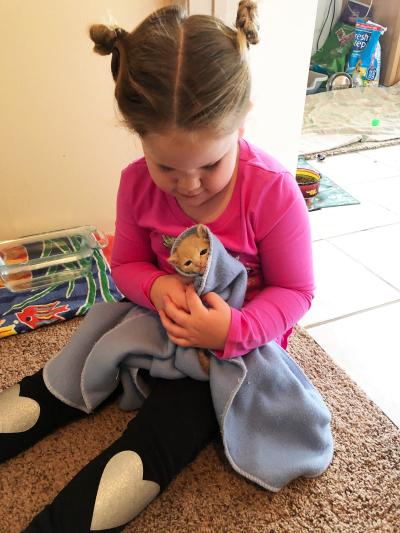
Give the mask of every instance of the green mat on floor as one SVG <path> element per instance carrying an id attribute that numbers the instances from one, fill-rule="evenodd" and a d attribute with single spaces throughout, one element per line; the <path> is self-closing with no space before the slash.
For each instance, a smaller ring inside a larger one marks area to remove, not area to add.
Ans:
<path id="1" fill-rule="evenodd" d="M 359 204 L 359 201 L 326 176 L 321 173 L 303 158 L 298 158 L 298 168 L 310 168 L 315 171 L 319 172 L 321 176 L 319 192 L 314 198 L 312 202 L 308 207 L 309 212 L 329 207 L 352 205 Z"/>

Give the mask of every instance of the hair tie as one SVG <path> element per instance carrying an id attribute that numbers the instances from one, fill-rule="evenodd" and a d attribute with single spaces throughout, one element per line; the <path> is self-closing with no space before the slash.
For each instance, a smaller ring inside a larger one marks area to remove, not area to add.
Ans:
<path id="1" fill-rule="evenodd" d="M 114 26 L 108 26 L 100 24 L 101 25 L 92 25 L 89 30 L 90 36 L 92 40 L 95 44 L 94 51 L 102 55 L 107 55 L 112 53 L 114 47 L 117 41 L 127 32 L 121 28 Z"/>
<path id="2" fill-rule="evenodd" d="M 116 37 L 116 39 L 120 38 L 126 31 L 120 27 L 113 27 Z"/>

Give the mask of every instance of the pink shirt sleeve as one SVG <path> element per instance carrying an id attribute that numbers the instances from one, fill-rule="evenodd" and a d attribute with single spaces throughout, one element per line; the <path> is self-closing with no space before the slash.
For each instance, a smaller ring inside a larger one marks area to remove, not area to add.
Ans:
<path id="1" fill-rule="evenodd" d="M 257 245 L 261 260 L 263 275 L 266 287 L 240 310 L 232 309 L 231 324 L 224 351 L 216 353 L 219 358 L 226 359 L 243 355 L 255 348 L 280 337 L 294 325 L 309 309 L 313 297 L 314 283 L 312 256 L 312 246 L 308 213 L 303 197 L 296 188 L 291 203 L 267 234 L 261 235 Z M 262 227 L 262 211 L 257 226 Z"/>
<path id="2" fill-rule="evenodd" d="M 132 185 L 123 171 L 117 197 L 117 209 L 115 233 L 111 261 L 111 271 L 113 279 L 120 291 L 129 299 L 139 305 L 150 309 L 155 310 L 150 298 L 150 290 L 155 279 L 167 273 L 156 267 L 156 257 L 151 247 L 149 231 L 140 227 L 135 220 L 131 199 L 135 193 L 132 189 Z"/>

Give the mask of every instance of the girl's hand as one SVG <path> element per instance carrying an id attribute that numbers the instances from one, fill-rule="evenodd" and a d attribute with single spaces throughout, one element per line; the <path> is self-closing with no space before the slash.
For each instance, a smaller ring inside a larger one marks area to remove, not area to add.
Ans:
<path id="1" fill-rule="evenodd" d="M 150 291 L 150 297 L 151 301 L 159 313 L 165 308 L 165 297 L 168 297 L 175 305 L 178 309 L 182 309 L 189 311 L 186 298 L 186 285 L 183 280 L 182 277 L 177 274 L 170 275 L 159 276 L 154 282 Z"/>
<path id="2" fill-rule="evenodd" d="M 224 348 L 230 325 L 231 319 L 231 312 L 230 307 L 220 296 L 215 293 L 211 292 L 205 295 L 203 299 L 210 308 L 205 307 L 196 292 L 193 286 L 189 285 L 186 290 L 186 296 L 188 311 L 178 308 L 174 302 L 167 296 L 165 300 L 165 305 L 164 309 L 160 311 L 160 317 L 170 339 L 176 344 L 183 347 L 195 347 L 212 349 L 217 350 L 223 350 Z"/>

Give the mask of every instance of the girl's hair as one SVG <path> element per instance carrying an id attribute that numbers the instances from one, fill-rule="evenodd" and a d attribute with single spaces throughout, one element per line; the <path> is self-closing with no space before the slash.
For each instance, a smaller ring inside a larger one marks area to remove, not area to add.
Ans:
<path id="1" fill-rule="evenodd" d="M 112 54 L 111 69 L 115 84 L 115 97 L 127 127 L 143 137 L 148 133 L 160 133 L 173 126 L 190 131 L 205 127 L 210 128 L 217 134 L 230 133 L 237 127 L 249 109 L 250 85 L 250 74 L 247 58 L 248 45 L 258 43 L 258 27 L 255 1 L 242 0 L 239 4 L 235 30 L 213 16 L 199 15 L 188 16 L 182 7 L 171 6 L 160 9 L 149 16 L 135 29 L 130 33 L 118 27 L 113 28 L 103 25 L 90 26 L 90 37 L 95 42 L 94 51 L 102 55 Z"/>

